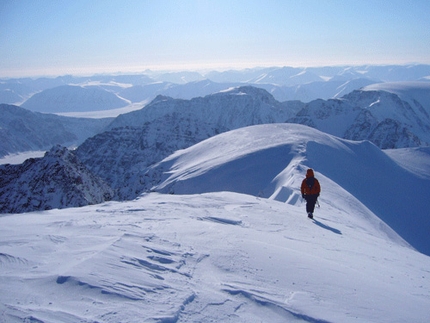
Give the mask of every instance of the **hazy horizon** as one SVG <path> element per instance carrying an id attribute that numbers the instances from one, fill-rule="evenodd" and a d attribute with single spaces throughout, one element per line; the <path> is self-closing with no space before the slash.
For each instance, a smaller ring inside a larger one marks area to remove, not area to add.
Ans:
<path id="1" fill-rule="evenodd" d="M 0 4 L 0 78 L 72 75 L 85 75 L 123 73 L 141 73 L 146 70 L 185 71 L 241 69 L 257 67 L 288 66 L 297 67 L 430 64 L 430 19 L 430 2 L 422 0 L 411 3 L 399 0 L 392 1 L 348 0 L 342 1 L 330 0 L 322 2 L 317 0 L 287 1 L 274 0 L 264 1 L 225 1 L 190 0 L 185 2 L 132 0 L 124 1 L 78 0 L 74 1 L 60 0 L 21 1 L 3 0 Z"/>

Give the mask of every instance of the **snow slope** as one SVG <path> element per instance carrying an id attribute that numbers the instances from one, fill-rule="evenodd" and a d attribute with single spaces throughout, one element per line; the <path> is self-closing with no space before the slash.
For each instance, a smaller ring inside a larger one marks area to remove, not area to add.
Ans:
<path id="1" fill-rule="evenodd" d="M 430 254 L 430 241 L 428 235 L 430 231 L 430 221 L 427 210 L 427 204 L 430 198 L 430 180 L 402 167 L 378 148 L 368 141 L 358 142 L 344 140 L 305 126 L 293 124 L 274 124 L 248 127 L 218 135 L 186 149 L 178 151 L 155 167 L 155 172 L 164 172 L 163 182 L 152 189 L 165 193 L 188 194 L 221 191 L 231 191 L 265 197 L 297 205 L 301 200 L 299 188 L 307 166 L 315 169 L 322 184 L 321 205 L 333 205 L 356 199 L 390 226 L 407 241 L 423 253 Z M 324 194 L 324 186 L 338 186 L 336 190 Z M 428 156 L 423 160 L 429 162 Z"/>
<path id="2" fill-rule="evenodd" d="M 318 210 L 315 221 L 307 219 L 303 211 L 305 205 L 292 205 L 235 193 L 221 192 L 195 195 L 166 195 L 151 193 L 133 201 L 108 203 L 80 208 L 13 215 L 0 217 L 0 286 L 5 293 L 0 293 L 0 321 L 5 322 L 211 322 L 339 322 L 344 323 L 355 322 L 427 322 L 430 314 L 430 258 L 411 249 L 396 239 L 391 239 L 373 223 L 374 215 L 355 208 L 356 204 L 345 203 L 340 207 L 325 205 Z M 327 192 L 336 188 L 324 182 Z"/>

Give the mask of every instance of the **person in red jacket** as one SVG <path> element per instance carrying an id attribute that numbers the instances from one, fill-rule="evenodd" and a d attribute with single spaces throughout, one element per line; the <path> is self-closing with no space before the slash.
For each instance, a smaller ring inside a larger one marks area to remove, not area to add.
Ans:
<path id="1" fill-rule="evenodd" d="M 320 193 L 320 185 L 318 181 L 314 176 L 314 172 L 313 169 L 308 169 L 306 174 L 306 178 L 302 182 L 301 186 L 301 190 L 302 198 L 306 200 L 306 210 L 308 214 L 308 217 L 312 219 L 315 206 Z"/>

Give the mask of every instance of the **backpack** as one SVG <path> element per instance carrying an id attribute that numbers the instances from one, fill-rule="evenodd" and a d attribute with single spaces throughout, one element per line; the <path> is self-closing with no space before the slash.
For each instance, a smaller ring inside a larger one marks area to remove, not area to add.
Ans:
<path id="1" fill-rule="evenodd" d="M 306 178 L 306 184 L 309 188 L 309 191 L 311 191 L 313 186 L 315 182 L 315 178 L 313 177 L 310 177 Z"/>

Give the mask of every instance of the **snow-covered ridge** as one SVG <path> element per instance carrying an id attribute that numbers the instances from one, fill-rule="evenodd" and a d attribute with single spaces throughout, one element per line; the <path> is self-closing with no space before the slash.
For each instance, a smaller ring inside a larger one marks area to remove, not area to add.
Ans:
<path id="1" fill-rule="evenodd" d="M 304 126 L 291 124 L 275 124 L 271 125 L 261 125 L 243 128 L 215 136 L 186 149 L 176 152 L 152 168 L 153 172 L 163 172 L 163 179 L 152 190 L 173 194 L 198 194 L 210 192 L 230 191 L 272 199 L 295 205 L 301 204 L 300 185 L 307 166 L 315 169 L 322 184 L 321 203 L 333 206 L 347 203 L 354 204 L 355 214 L 375 214 L 407 241 L 423 253 L 430 254 L 430 243 L 428 236 L 430 225 L 425 209 L 430 193 L 430 180 L 413 171 L 400 167 L 396 159 L 392 159 L 375 146 L 368 142 L 354 142 L 340 139 Z M 422 158 L 420 165 L 428 165 L 430 161 L 430 154 Z M 411 194 L 418 186 L 422 194 Z M 384 228 L 381 224 L 374 222 L 375 227 Z M 324 191 L 324 185 L 330 189 Z M 385 232 L 392 231 L 386 228 Z"/>

